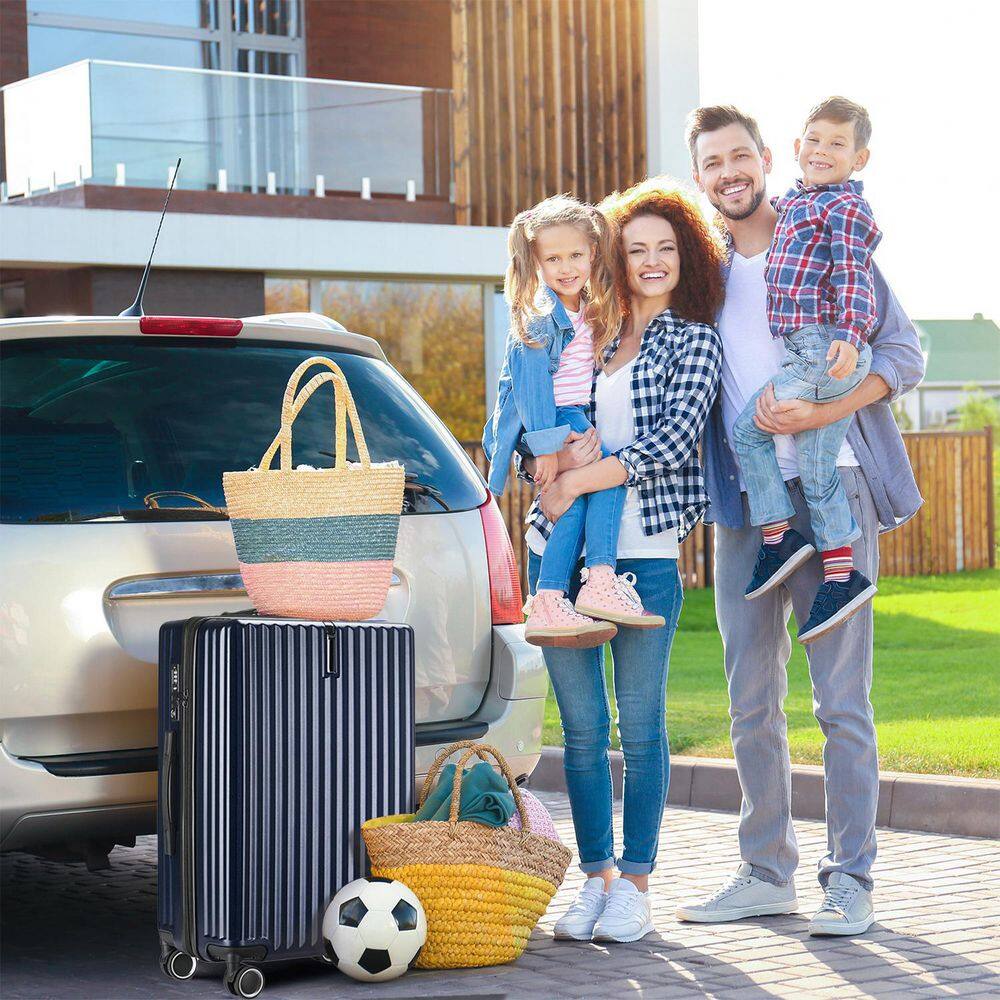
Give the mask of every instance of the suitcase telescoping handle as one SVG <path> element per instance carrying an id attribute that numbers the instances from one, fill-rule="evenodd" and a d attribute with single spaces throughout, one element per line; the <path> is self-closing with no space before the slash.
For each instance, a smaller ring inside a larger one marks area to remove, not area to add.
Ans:
<path id="1" fill-rule="evenodd" d="M 163 811 L 163 823 L 164 853 L 169 856 L 174 854 L 175 829 L 173 800 L 174 795 L 175 745 L 175 734 L 174 730 L 168 730 L 164 736 L 163 759 L 161 765 L 160 784 L 160 800 Z"/>
<path id="2" fill-rule="evenodd" d="M 339 677 L 340 672 L 337 630 L 336 625 L 329 623 L 325 623 L 326 647 L 326 663 L 324 669 L 324 675 L 328 676 Z"/>

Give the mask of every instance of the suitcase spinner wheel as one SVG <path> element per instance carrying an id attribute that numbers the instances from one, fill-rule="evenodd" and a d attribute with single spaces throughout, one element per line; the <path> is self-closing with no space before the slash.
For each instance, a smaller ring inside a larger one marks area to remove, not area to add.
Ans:
<path id="1" fill-rule="evenodd" d="M 234 972 L 227 969 L 224 978 L 225 986 L 231 995 L 251 1000 L 259 996 L 264 988 L 265 980 L 262 972 L 254 966 L 245 965 L 237 967 Z"/>
<path id="2" fill-rule="evenodd" d="M 162 971 L 171 978 L 184 981 L 191 978 L 195 973 L 197 966 L 196 960 L 184 952 L 172 950 L 161 958 L 160 965 Z"/>

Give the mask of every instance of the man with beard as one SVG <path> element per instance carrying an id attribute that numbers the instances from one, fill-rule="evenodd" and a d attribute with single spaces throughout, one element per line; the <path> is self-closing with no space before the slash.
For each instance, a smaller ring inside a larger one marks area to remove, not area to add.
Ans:
<path id="1" fill-rule="evenodd" d="M 791 645 L 787 625 L 791 611 L 804 623 L 824 573 L 819 555 L 773 591 L 749 602 L 743 595 L 762 541 L 760 528 L 750 526 L 746 495 L 731 444 L 732 426 L 749 399 L 778 369 L 785 348 L 769 331 L 764 266 L 778 216 L 765 192 L 772 159 L 754 120 L 730 105 L 698 108 L 689 115 L 687 133 L 695 182 L 719 213 L 728 249 L 726 299 L 718 321 L 724 352 L 721 390 L 705 432 L 703 462 L 711 506 L 705 520 L 715 524 L 715 598 L 729 688 L 732 744 L 743 795 L 739 835 L 741 863 L 732 877 L 710 898 L 678 908 L 679 919 L 714 923 L 798 909 L 793 877 L 799 859 L 791 815 L 791 770 L 783 705 Z M 873 582 L 878 574 L 878 535 L 912 518 L 922 503 L 889 402 L 918 385 L 925 366 L 917 334 L 879 272 L 875 269 L 877 325 L 870 341 L 873 357 L 870 372 L 854 391 L 836 402 L 818 404 L 803 400 L 776 401 L 770 389 L 758 401 L 756 424 L 774 436 L 777 458 L 797 514 L 790 524 L 811 542 L 813 538 L 799 480 L 792 434 L 855 415 L 836 463 L 861 535 L 852 547 L 855 565 Z M 864 933 L 874 920 L 871 869 L 876 853 L 875 824 L 879 785 L 876 739 L 871 702 L 873 615 L 870 602 L 844 626 L 817 639 L 807 649 L 816 716 L 824 735 L 827 850 L 817 869 L 825 899 L 809 925 L 811 934 Z"/>

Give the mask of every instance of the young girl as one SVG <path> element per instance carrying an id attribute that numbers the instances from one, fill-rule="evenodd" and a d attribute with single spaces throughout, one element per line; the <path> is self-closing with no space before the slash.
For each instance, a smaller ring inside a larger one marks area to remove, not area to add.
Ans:
<path id="1" fill-rule="evenodd" d="M 543 491 L 558 475 L 558 454 L 570 433 L 589 430 L 593 379 L 606 347 L 617 335 L 620 319 L 611 270 L 612 235 L 601 212 L 568 196 L 556 196 L 518 215 L 511 226 L 508 244 L 510 258 L 504 292 L 510 308 L 510 335 L 500 376 L 495 410 L 484 430 L 483 446 L 490 463 L 488 485 L 495 495 L 503 494 L 513 452 L 522 446 L 536 459 L 535 479 Z M 664 617 L 646 612 L 630 582 L 615 575 L 616 549 L 626 488 L 616 487 L 579 497 L 554 525 L 544 550 L 535 596 L 529 601 L 526 640 L 536 645 L 584 648 L 600 645 L 617 634 L 616 624 L 644 628 L 663 627 Z M 584 542 L 586 546 L 584 583 L 574 607 L 565 597 Z"/>

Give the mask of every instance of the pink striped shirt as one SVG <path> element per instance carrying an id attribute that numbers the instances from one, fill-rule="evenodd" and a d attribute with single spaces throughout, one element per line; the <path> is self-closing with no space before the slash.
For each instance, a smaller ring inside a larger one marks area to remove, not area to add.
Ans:
<path id="1" fill-rule="evenodd" d="M 561 353 L 558 369 L 553 376 L 554 399 L 557 406 L 573 406 L 577 405 L 590 406 L 594 368 L 593 341 L 592 327 L 584 321 L 584 311 L 581 307 L 581 311 L 576 313 L 566 310 L 574 328 L 574 336 Z"/>

